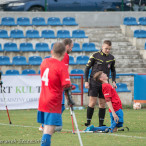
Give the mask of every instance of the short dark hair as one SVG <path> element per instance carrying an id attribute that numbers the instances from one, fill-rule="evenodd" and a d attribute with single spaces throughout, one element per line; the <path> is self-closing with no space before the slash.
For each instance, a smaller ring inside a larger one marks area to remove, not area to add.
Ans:
<path id="1" fill-rule="evenodd" d="M 107 44 L 107 45 L 111 46 L 112 44 L 110 40 L 104 40 L 103 44 Z"/>
<path id="2" fill-rule="evenodd" d="M 63 40 L 63 42 L 65 46 L 69 45 L 69 47 L 72 43 L 72 40 L 69 38 L 67 38 Z"/>
<path id="3" fill-rule="evenodd" d="M 102 82 L 100 80 L 101 73 L 102 75 L 103 71 L 99 71 L 95 73 L 93 77 L 94 80 L 98 82 Z"/>
<path id="4" fill-rule="evenodd" d="M 62 43 L 60 42 L 58 42 L 54 44 L 53 47 L 53 52 L 59 57 L 63 55 L 65 51 L 65 45 Z"/>

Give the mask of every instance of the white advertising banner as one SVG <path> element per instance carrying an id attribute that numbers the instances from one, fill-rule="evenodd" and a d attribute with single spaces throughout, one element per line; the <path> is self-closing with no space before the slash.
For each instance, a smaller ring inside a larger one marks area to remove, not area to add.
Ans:
<path id="1" fill-rule="evenodd" d="M 3 86 L 2 90 L 0 87 L 0 110 L 4 110 L 6 109 L 5 104 L 5 100 L 7 105 L 8 109 L 34 109 L 38 108 L 38 101 L 41 89 L 41 82 L 40 75 L 29 75 L 27 76 L 20 75 L 16 76 L 2 76 Z"/>

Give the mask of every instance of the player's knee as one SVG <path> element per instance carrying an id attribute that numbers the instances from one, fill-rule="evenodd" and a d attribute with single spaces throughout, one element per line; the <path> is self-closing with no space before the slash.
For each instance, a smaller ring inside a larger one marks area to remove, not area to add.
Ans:
<path id="1" fill-rule="evenodd" d="M 58 132 L 62 130 L 62 126 L 56 126 L 55 128 L 55 132 L 57 132 L 58 130 Z"/>
<path id="2" fill-rule="evenodd" d="M 104 103 L 99 103 L 99 108 L 106 108 L 106 104 L 103 102 Z"/>

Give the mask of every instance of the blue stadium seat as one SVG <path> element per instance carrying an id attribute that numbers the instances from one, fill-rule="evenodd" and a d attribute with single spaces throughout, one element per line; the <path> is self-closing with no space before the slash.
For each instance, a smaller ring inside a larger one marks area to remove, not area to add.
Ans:
<path id="1" fill-rule="evenodd" d="M 83 30 L 73 30 L 72 33 L 72 38 L 87 38 L 89 37 L 85 36 L 85 31 Z"/>
<path id="2" fill-rule="evenodd" d="M 40 38 L 39 33 L 39 31 L 37 30 L 27 30 L 26 33 L 26 37 L 29 38 Z"/>
<path id="3" fill-rule="evenodd" d="M 131 92 L 129 89 L 128 91 L 127 84 L 123 83 L 117 83 L 117 85 L 116 83 L 117 87 L 116 91 L 119 92 Z"/>
<path id="4" fill-rule="evenodd" d="M 82 50 L 85 51 L 91 52 L 94 51 L 99 51 L 95 48 L 95 44 L 93 43 L 83 43 L 82 46 Z"/>
<path id="5" fill-rule="evenodd" d="M 87 56 L 77 56 L 76 63 L 80 65 L 86 65 L 89 60 L 89 57 Z"/>
<path id="6" fill-rule="evenodd" d="M 7 70 L 5 74 L 6 75 L 19 75 L 19 71 L 17 70 L 13 69 L 11 70 Z"/>
<path id="7" fill-rule="evenodd" d="M 1 20 L 1 25 L 8 26 L 16 26 L 15 21 L 16 20 L 12 17 L 3 17 Z"/>
<path id="8" fill-rule="evenodd" d="M 23 70 L 22 71 L 22 75 L 35 74 L 36 74 L 35 70 L 31 69 L 25 69 Z"/>
<path id="9" fill-rule="evenodd" d="M 40 74 L 40 70 L 39 69 L 38 74 Z"/>
<path id="10" fill-rule="evenodd" d="M 146 30 L 135 30 L 134 33 L 134 37 L 139 38 L 146 38 Z"/>
<path id="11" fill-rule="evenodd" d="M 56 43 L 52 43 L 51 46 L 51 51 L 53 49 L 53 45 Z"/>
<path id="12" fill-rule="evenodd" d="M 145 48 L 144 48 L 146 51 L 146 42 L 145 44 Z"/>
<path id="13" fill-rule="evenodd" d="M 35 50 L 39 52 L 46 52 L 50 51 L 49 47 L 47 43 L 36 43 Z"/>
<path id="14" fill-rule="evenodd" d="M 76 65 L 75 60 L 74 62 L 74 57 L 73 56 L 69 56 L 69 65 Z"/>
<path id="15" fill-rule="evenodd" d="M 55 35 L 54 31 L 52 30 L 43 30 L 42 32 L 42 36 L 40 37 L 45 38 L 56 38 Z"/>
<path id="16" fill-rule="evenodd" d="M 11 65 L 10 60 L 11 59 L 7 56 L 0 56 L 0 65 Z"/>
<path id="17" fill-rule="evenodd" d="M 31 56 L 31 58 L 30 56 L 28 60 L 30 61 L 28 61 L 30 65 L 40 65 L 42 61 L 42 58 L 39 56 Z"/>
<path id="18" fill-rule="evenodd" d="M 63 25 L 75 26 L 78 25 L 75 20 L 75 18 L 71 17 L 64 17 L 63 20 Z"/>
<path id="19" fill-rule="evenodd" d="M 146 17 L 140 17 L 139 20 L 139 24 L 142 25 L 146 25 Z"/>
<path id="20" fill-rule="evenodd" d="M 31 52 L 35 51 L 33 48 L 33 47 L 32 43 L 21 43 L 20 46 L 20 51 L 25 52 Z"/>
<path id="21" fill-rule="evenodd" d="M 68 30 L 58 30 L 57 33 L 57 37 L 60 38 L 71 38 L 70 33 Z"/>
<path id="22" fill-rule="evenodd" d="M 20 17 L 18 18 L 17 19 L 17 25 L 24 26 L 30 26 L 31 24 L 30 23 L 30 19 L 27 17 Z"/>
<path id="23" fill-rule="evenodd" d="M 80 44 L 78 43 L 74 43 L 73 46 L 72 51 L 75 52 L 81 52 L 82 51 L 80 47 Z"/>
<path id="24" fill-rule="evenodd" d="M 45 56 L 44 59 L 52 57 L 50 56 Z"/>
<path id="25" fill-rule="evenodd" d="M 138 25 L 138 24 L 135 17 L 125 17 L 124 20 L 123 24 L 126 25 Z"/>
<path id="26" fill-rule="evenodd" d="M 85 84 L 83 84 L 83 91 L 84 93 L 88 93 L 88 89 L 86 87 L 85 89 Z"/>
<path id="27" fill-rule="evenodd" d="M 7 30 L 0 30 L 0 38 L 9 38 Z"/>
<path id="28" fill-rule="evenodd" d="M 26 57 L 22 56 L 14 56 L 12 60 L 12 64 L 15 65 L 28 65 L 27 60 L 26 62 Z"/>
<path id="29" fill-rule="evenodd" d="M 0 43 L 0 52 L 3 52 L 2 45 Z"/>
<path id="30" fill-rule="evenodd" d="M 11 52 L 18 52 L 19 51 L 17 47 L 17 44 L 15 43 L 10 43 L 12 42 L 8 43 L 5 43 L 4 46 L 4 51 Z"/>
<path id="31" fill-rule="evenodd" d="M 81 90 L 80 90 L 78 85 L 74 83 L 71 84 L 74 85 L 76 87 L 75 90 L 72 90 L 72 93 L 81 93 Z"/>
<path id="32" fill-rule="evenodd" d="M 11 30 L 10 33 L 10 37 L 13 38 L 24 38 L 24 35 L 22 30 L 16 30 L 18 29 L 14 30 Z"/>
<path id="33" fill-rule="evenodd" d="M 60 21 L 60 18 L 56 17 L 50 17 L 49 19 L 48 17 L 47 24 L 50 25 L 58 26 L 62 25 Z"/>
<path id="34" fill-rule="evenodd" d="M 32 25 L 41 26 L 45 26 L 46 24 L 45 19 L 42 17 L 34 17 L 32 20 Z"/>
<path id="35" fill-rule="evenodd" d="M 81 69 L 75 69 L 71 70 L 71 73 L 69 74 L 83 74 L 84 76 L 84 71 Z M 71 78 L 78 79 L 82 78 L 80 77 L 82 76 L 71 76 Z"/>

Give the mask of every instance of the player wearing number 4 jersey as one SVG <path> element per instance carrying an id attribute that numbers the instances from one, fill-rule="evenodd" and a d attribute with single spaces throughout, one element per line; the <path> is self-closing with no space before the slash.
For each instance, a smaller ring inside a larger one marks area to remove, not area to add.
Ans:
<path id="1" fill-rule="evenodd" d="M 41 66 L 41 81 L 42 79 L 41 91 L 39 101 L 38 111 L 37 120 L 40 123 L 44 124 L 44 128 L 42 140 L 41 145 L 44 146 L 50 146 L 51 140 L 51 136 L 53 133 L 56 125 L 57 126 L 61 126 L 62 124 L 61 110 L 62 108 L 62 96 L 63 88 L 68 87 L 69 87 L 71 83 L 70 80 L 69 76 L 68 69 L 63 62 L 60 61 L 63 59 L 65 52 L 65 48 L 64 44 L 60 43 L 55 43 L 57 44 L 54 44 L 52 52 L 52 58 L 45 59 L 42 63 Z"/>

